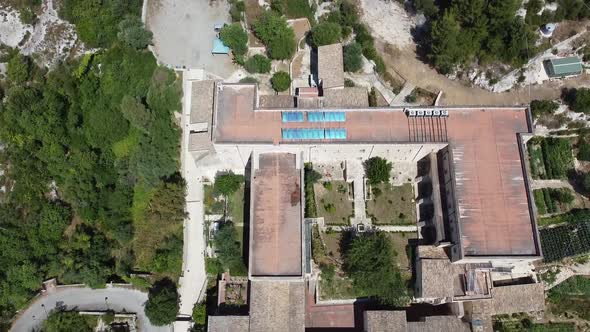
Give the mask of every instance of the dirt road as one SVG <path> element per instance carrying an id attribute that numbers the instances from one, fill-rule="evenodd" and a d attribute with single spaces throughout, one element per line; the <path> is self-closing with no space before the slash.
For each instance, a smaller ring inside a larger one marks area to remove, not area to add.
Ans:
<path id="1" fill-rule="evenodd" d="M 398 51 L 393 56 L 385 52 L 385 45 L 378 41 L 376 47 L 383 57 L 388 68 L 392 68 L 408 81 L 417 86 L 425 88 L 433 92 L 443 91 L 443 97 L 440 104 L 445 105 L 511 105 L 526 104 L 535 99 L 554 99 L 560 96 L 562 87 L 578 87 L 582 85 L 590 85 L 590 75 L 586 74 L 577 77 L 555 82 L 547 82 L 541 85 L 530 86 L 530 98 L 528 87 L 515 89 L 502 93 L 494 93 L 478 87 L 468 86 L 464 83 L 456 80 L 452 80 L 441 74 L 417 58 L 414 48 L 408 47 Z"/>

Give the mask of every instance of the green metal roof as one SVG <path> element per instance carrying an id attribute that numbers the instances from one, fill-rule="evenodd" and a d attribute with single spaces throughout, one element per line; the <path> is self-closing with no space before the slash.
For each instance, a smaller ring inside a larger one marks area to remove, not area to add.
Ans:
<path id="1" fill-rule="evenodd" d="M 579 74 L 581 73 L 583 69 L 581 61 L 578 57 L 573 56 L 571 57 L 550 59 L 549 76 L 565 76 Z"/>

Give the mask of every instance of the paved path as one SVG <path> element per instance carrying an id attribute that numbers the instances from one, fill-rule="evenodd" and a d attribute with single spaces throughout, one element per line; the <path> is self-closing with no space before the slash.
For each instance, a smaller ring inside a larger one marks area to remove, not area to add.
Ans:
<path id="1" fill-rule="evenodd" d="M 137 313 L 138 323 L 138 330 L 149 332 L 172 331 L 171 326 L 157 327 L 152 325 L 144 312 L 144 305 L 148 297 L 147 293 L 134 289 L 122 287 L 108 287 L 104 289 L 93 289 L 86 287 L 77 287 L 58 287 L 55 292 L 47 293 L 35 299 L 33 303 L 24 311 L 20 314 L 14 323 L 10 331 L 19 332 L 28 332 L 39 328 L 46 318 L 46 314 L 58 306 L 65 306 L 67 310 L 75 309 L 82 311 L 100 311 L 113 310 L 117 312 Z"/>
<path id="2" fill-rule="evenodd" d="M 367 218 L 366 213 L 366 203 L 364 197 L 364 170 L 362 162 L 358 160 L 346 160 L 347 181 L 353 180 L 354 209 L 354 217 L 350 219 L 352 227 L 359 223 L 370 224 L 371 220 Z"/>
<path id="3" fill-rule="evenodd" d="M 401 90 L 390 103 L 390 105 L 394 106 L 395 105 L 404 105 L 408 104 L 405 100 L 406 97 L 412 93 L 412 92 L 415 88 L 415 86 L 409 82 L 406 82 Z"/>
<path id="4" fill-rule="evenodd" d="M 532 180 L 531 183 L 531 189 L 552 188 L 568 188 L 572 190 L 574 190 L 574 189 L 570 183 L 566 180 Z"/>
<path id="5" fill-rule="evenodd" d="M 205 73 L 201 70 L 184 71 L 183 80 L 184 91 L 182 125 L 183 130 L 181 148 L 181 169 L 183 176 L 187 183 L 186 205 L 188 216 L 184 223 L 183 273 L 179 280 L 180 309 L 178 317 L 191 317 L 193 305 L 197 302 L 204 291 L 206 279 L 204 256 L 205 244 L 203 222 L 204 224 L 203 184 L 194 160 L 188 150 L 189 137 L 188 124 L 190 118 L 191 80 L 196 80 L 204 78 Z M 174 323 L 174 332 L 187 331 L 190 327 L 189 322 L 181 320 Z"/>
<path id="6" fill-rule="evenodd" d="M 379 226 L 373 225 L 374 228 L 380 230 L 380 231 L 391 232 L 417 232 L 418 230 L 418 226 L 414 225 L 400 226 L 392 226 L 394 225 L 389 226 L 385 225 L 383 226 Z"/>

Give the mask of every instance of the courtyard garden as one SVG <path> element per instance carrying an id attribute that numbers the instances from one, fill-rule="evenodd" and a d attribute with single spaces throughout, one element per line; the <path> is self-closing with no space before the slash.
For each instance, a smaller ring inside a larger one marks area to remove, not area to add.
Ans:
<path id="1" fill-rule="evenodd" d="M 367 203 L 366 207 L 368 216 L 372 219 L 373 224 L 378 225 L 414 225 L 416 221 L 416 212 L 414 198 L 414 192 L 412 184 L 408 183 L 398 186 L 394 186 L 389 183 L 385 182 L 370 186 L 371 199 Z"/>
<path id="2" fill-rule="evenodd" d="M 349 199 L 353 196 L 349 188 L 349 183 L 342 181 L 333 181 L 329 182 L 314 183 L 314 190 L 316 197 L 317 210 L 318 216 L 323 217 L 326 224 L 329 225 L 349 225 L 349 220 L 354 214 L 353 201 Z"/>
<path id="3" fill-rule="evenodd" d="M 417 235 L 408 233 L 388 233 L 382 232 L 353 234 L 349 232 L 336 232 L 329 229 L 325 232 L 321 232 L 318 226 L 314 226 L 312 238 L 312 253 L 314 262 L 320 268 L 319 297 L 322 300 L 349 299 L 369 296 L 378 298 L 385 303 L 395 304 L 399 305 L 407 302 L 408 298 L 411 276 L 410 258 L 409 241 Z"/>

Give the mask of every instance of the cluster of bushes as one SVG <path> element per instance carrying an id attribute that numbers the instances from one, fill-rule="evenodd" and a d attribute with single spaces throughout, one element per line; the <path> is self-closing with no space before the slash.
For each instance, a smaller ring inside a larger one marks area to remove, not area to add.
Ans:
<path id="1" fill-rule="evenodd" d="M 317 217 L 317 210 L 316 206 L 314 189 L 313 185 L 318 182 L 321 178 L 321 174 L 314 170 L 311 163 L 306 163 L 304 168 L 304 172 L 305 206 L 305 218 L 313 218 Z"/>
<path id="2" fill-rule="evenodd" d="M 362 67 L 362 48 L 359 43 L 353 42 L 343 47 L 343 56 L 344 70 L 348 72 L 355 72 L 359 71 Z"/>
<path id="3" fill-rule="evenodd" d="M 555 101 L 549 100 L 533 100 L 530 104 L 530 108 L 533 118 L 533 119 L 537 119 L 545 115 L 553 115 L 559 106 Z"/>
<path id="4" fill-rule="evenodd" d="M 311 35 L 313 44 L 317 47 L 336 43 L 340 42 L 342 34 L 342 29 L 338 23 L 328 21 L 324 21 L 314 26 L 311 31 Z"/>
<path id="5" fill-rule="evenodd" d="M 177 290 L 176 284 L 169 279 L 165 278 L 155 283 L 149 292 L 147 301 L 145 307 L 145 314 L 153 325 L 160 326 L 171 324 L 176 320 L 176 316 L 179 309 L 179 296 Z"/>
<path id="6" fill-rule="evenodd" d="M 553 314 L 560 315 L 572 314 L 583 320 L 588 321 L 590 320 L 590 280 L 584 276 L 573 276 L 564 282 L 552 288 L 548 293 L 548 300 L 551 304 L 551 310 Z"/>
<path id="7" fill-rule="evenodd" d="M 590 209 L 573 209 L 565 213 L 556 215 L 551 217 L 539 218 L 539 224 L 543 226 L 547 225 L 565 223 L 573 224 L 582 223 L 590 221 Z"/>
<path id="8" fill-rule="evenodd" d="M 220 270 L 215 271 L 211 268 L 209 272 L 216 274 L 228 271 L 233 275 L 247 275 L 247 270 L 241 252 L 240 242 L 238 240 L 238 234 L 234 226 L 231 222 L 227 222 L 222 225 L 213 238 L 213 244 L 217 254 L 216 263 L 215 261 L 211 262 L 212 266 L 216 267 Z"/>
<path id="9" fill-rule="evenodd" d="M 586 88 L 573 88 L 569 89 L 564 89 L 562 96 L 563 99 L 572 111 L 575 112 L 589 114 L 590 112 L 590 89 Z"/>
<path id="10" fill-rule="evenodd" d="M 566 179 L 573 167 L 573 162 L 572 145 L 570 140 L 566 138 L 562 138 L 548 137 L 544 138 L 540 137 L 535 137 L 529 141 L 528 145 L 530 154 L 532 174 L 534 178 L 547 179 Z"/>
<path id="11" fill-rule="evenodd" d="M 313 25 L 315 21 L 314 14 L 315 8 L 310 5 L 308 0 L 271 0 L 271 10 L 275 11 L 280 14 L 292 19 L 299 18 L 308 18 L 309 22 Z"/>
<path id="12" fill-rule="evenodd" d="M 486 0 L 474 2 L 470 0 L 461 0 L 449 2 L 436 2 L 432 0 L 415 0 L 416 7 L 425 13 L 429 20 L 425 44 L 428 54 L 434 65 L 441 73 L 452 73 L 458 65 L 467 65 L 476 60 L 483 64 L 500 61 L 517 66 L 524 64 L 535 52 L 533 46 L 538 37 L 535 31 L 538 27 L 527 24 L 516 13 L 522 3 L 517 0 L 496 1 Z"/>
<path id="13" fill-rule="evenodd" d="M 566 188 L 545 188 L 541 189 L 537 189 L 533 191 L 536 206 L 539 214 L 554 213 L 560 212 L 570 204 L 574 201 L 575 197 L 571 190 Z"/>
<path id="14" fill-rule="evenodd" d="M 79 37 L 87 46 L 94 47 L 109 47 L 117 38 L 118 28 L 118 24 L 129 15 L 139 17 L 141 12 L 142 2 L 137 0 L 103 1 L 85 0 L 64 0 L 59 11 L 59 15 L 75 25 Z"/>
<path id="15" fill-rule="evenodd" d="M 271 61 L 267 57 L 257 54 L 247 59 L 243 67 L 250 73 L 266 73 L 270 72 L 271 68 Z"/>

